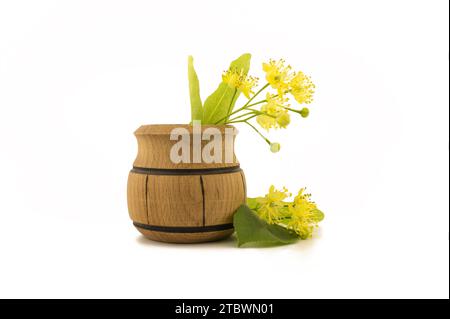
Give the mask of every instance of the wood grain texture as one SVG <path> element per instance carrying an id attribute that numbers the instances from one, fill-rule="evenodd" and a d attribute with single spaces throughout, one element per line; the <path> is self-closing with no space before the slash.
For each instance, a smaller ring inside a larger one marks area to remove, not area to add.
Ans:
<path id="1" fill-rule="evenodd" d="M 245 203 L 246 197 L 245 177 L 242 171 L 231 170 L 227 172 L 203 174 L 194 172 L 196 170 L 229 167 L 235 167 L 239 164 L 233 152 L 234 164 L 219 165 L 215 163 L 193 163 L 173 164 L 170 159 L 170 149 L 175 141 L 170 141 L 170 131 L 175 127 L 180 127 L 180 125 L 149 125 L 140 127 L 135 133 L 138 140 L 139 150 L 134 166 L 153 169 L 185 169 L 194 170 L 192 174 L 170 175 L 152 174 L 147 171 L 133 172 L 129 173 L 128 188 L 128 206 L 130 218 L 139 224 L 164 227 L 199 227 L 231 224 L 233 220 L 233 214 L 240 205 Z M 216 240 L 227 237 L 233 233 L 232 229 L 205 232 L 205 228 L 195 233 L 189 232 L 177 233 L 166 231 L 158 231 L 135 227 L 147 238 L 158 241 L 184 243 L 192 243 Z M 218 126 L 219 130 L 224 130 L 226 126 Z"/>
<path id="2" fill-rule="evenodd" d="M 152 225 L 175 226 L 203 226 L 203 201 L 202 190 L 200 182 L 200 177 L 196 175 L 184 176 L 164 176 L 148 175 L 147 195 L 148 215 L 148 224 Z"/>
<path id="3" fill-rule="evenodd" d="M 127 190 L 128 206 L 129 215 L 132 220 L 136 222 L 148 224 L 147 194 L 147 175 L 137 174 L 131 172 L 129 173 Z"/>
<path id="4" fill-rule="evenodd" d="M 202 177 L 204 188 L 205 218 L 205 225 L 214 225 L 232 223 L 233 221 L 233 215 L 237 208 L 245 202 L 245 192 L 241 172 L 235 172 L 237 173 L 207 175 L 203 175 Z"/>
<path id="5" fill-rule="evenodd" d="M 156 241 L 171 243 L 178 243 L 182 244 L 195 243 L 208 242 L 220 240 L 228 237 L 233 234 L 234 230 L 233 229 L 229 230 L 217 231 L 213 232 L 201 233 L 171 233 L 152 231 L 136 227 L 137 230 L 147 238 Z"/>
<path id="6" fill-rule="evenodd" d="M 170 151 L 173 145 L 178 142 L 175 140 L 170 140 L 170 134 L 173 129 L 178 128 L 186 129 L 189 133 L 191 150 L 193 145 L 193 139 L 192 134 L 193 130 L 191 125 L 144 125 L 134 132 L 138 143 L 138 154 L 133 165 L 136 167 L 170 169 L 181 169 L 210 168 L 231 167 L 240 165 L 233 151 L 233 159 L 231 163 L 225 163 L 225 152 L 222 152 L 222 159 L 221 163 L 204 163 L 203 160 L 199 163 L 173 163 L 170 159 Z M 213 127 L 218 129 L 223 134 L 226 128 L 233 130 L 235 137 L 237 130 L 232 126 L 219 126 L 203 125 L 202 132 L 207 129 Z M 201 141 L 202 149 L 210 141 Z M 222 149 L 225 150 L 225 137 L 222 140 Z"/>

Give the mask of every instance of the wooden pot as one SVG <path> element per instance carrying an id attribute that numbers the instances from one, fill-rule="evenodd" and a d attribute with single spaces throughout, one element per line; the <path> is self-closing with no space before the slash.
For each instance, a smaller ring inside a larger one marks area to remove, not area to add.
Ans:
<path id="1" fill-rule="evenodd" d="M 230 236 L 233 232 L 233 215 L 236 210 L 246 199 L 246 190 L 245 177 L 234 154 L 234 140 L 237 130 L 231 126 L 209 126 L 203 125 L 200 129 L 203 134 L 206 129 L 213 127 L 218 129 L 222 133 L 232 130 L 233 134 L 231 148 L 232 156 L 228 153 L 228 164 L 225 160 L 226 153 L 222 152 L 222 161 L 214 163 L 206 163 L 202 157 L 197 163 L 189 162 L 174 163 L 169 156 L 173 145 L 179 141 L 169 139 L 173 128 L 182 128 L 190 139 L 191 155 L 192 159 L 194 139 L 193 127 L 189 125 L 143 125 L 135 133 L 138 144 L 138 153 L 133 165 L 133 169 L 129 173 L 127 192 L 129 214 L 135 227 L 147 238 L 158 241 L 177 243 L 194 243 L 218 240 Z M 230 149 L 230 144 L 225 145 L 225 137 L 222 141 L 222 147 Z M 200 143 L 203 147 L 210 142 L 202 140 Z"/>

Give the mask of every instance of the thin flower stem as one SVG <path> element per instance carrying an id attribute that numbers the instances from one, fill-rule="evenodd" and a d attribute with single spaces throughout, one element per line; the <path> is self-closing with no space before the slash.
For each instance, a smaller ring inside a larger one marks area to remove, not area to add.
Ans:
<path id="1" fill-rule="evenodd" d="M 230 113 L 230 114 L 223 118 L 215 122 L 217 123 L 214 124 L 218 124 L 220 123 L 224 120 L 227 120 L 230 116 L 235 114 L 243 110 L 249 106 L 249 105 L 257 95 L 258 95 L 271 84 L 267 83 L 250 98 L 242 107 L 235 111 Z"/>
<path id="2" fill-rule="evenodd" d="M 257 112 L 255 113 L 264 114 L 268 114 L 262 111 L 249 108 L 245 109 L 248 111 L 252 111 L 253 113 Z"/>
<path id="3" fill-rule="evenodd" d="M 268 82 L 267 84 L 266 84 L 259 90 L 246 102 L 242 108 L 244 108 L 248 106 L 254 99 L 257 95 L 258 95 L 270 85 Z"/>
<path id="4" fill-rule="evenodd" d="M 234 120 L 229 122 L 230 124 L 241 123 L 247 122 L 249 120 L 259 115 L 257 114 L 255 114 L 253 115 L 241 120 L 235 121 Z"/>
<path id="5" fill-rule="evenodd" d="M 276 116 L 268 114 L 268 113 L 257 110 L 252 109 L 248 109 L 247 110 L 252 112 L 242 114 L 231 119 L 229 123 L 236 122 L 237 119 L 250 115 L 252 115 L 249 119 L 253 118 L 259 115 L 264 115 L 269 117 L 276 118 Z M 241 120 L 243 121 L 238 121 L 241 122 L 246 120 Z"/>
<path id="6" fill-rule="evenodd" d="M 251 104 L 247 105 L 247 108 L 257 105 L 263 103 L 267 102 L 266 98 L 265 100 L 262 100 Z"/>
<path id="7" fill-rule="evenodd" d="M 301 111 L 299 110 L 294 109 L 287 107 L 283 106 L 284 109 L 291 111 L 296 113 L 301 114 Z"/>
<path id="8" fill-rule="evenodd" d="M 246 121 L 244 122 L 247 124 L 261 136 L 266 142 L 267 143 L 270 145 L 271 143 L 257 128 L 250 123 Z"/>
<path id="9" fill-rule="evenodd" d="M 250 112 L 248 113 L 244 113 L 235 117 L 231 119 L 230 120 L 230 121 L 234 121 L 238 119 L 249 115 L 254 114 L 254 112 Z"/>
<path id="10" fill-rule="evenodd" d="M 266 100 L 261 100 L 263 101 L 259 101 L 259 102 L 248 105 L 246 109 L 244 110 L 255 112 L 260 112 L 261 114 L 264 113 L 258 110 L 252 109 L 249 107 L 256 105 L 266 102 Z M 245 113 L 243 114 L 236 116 L 238 117 L 233 118 L 233 120 L 244 116 L 248 114 L 249 113 Z M 233 113 L 234 114 L 238 112 L 234 112 L 230 114 L 230 117 Z M 227 121 L 230 119 L 226 119 Z"/>

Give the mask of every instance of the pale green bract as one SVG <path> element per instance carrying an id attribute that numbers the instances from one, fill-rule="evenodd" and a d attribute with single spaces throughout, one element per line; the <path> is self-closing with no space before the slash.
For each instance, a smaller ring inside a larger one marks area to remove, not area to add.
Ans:
<path id="1" fill-rule="evenodd" d="M 189 55 L 188 60 L 188 70 L 189 88 L 191 107 L 191 121 L 197 121 L 195 120 L 201 121 L 203 118 L 203 110 L 202 103 L 200 95 L 199 82 L 193 63 L 193 57 Z"/>
<path id="2" fill-rule="evenodd" d="M 236 101 L 240 94 L 240 91 L 230 87 L 230 86 L 222 82 L 218 87 L 205 101 L 203 109 L 203 124 L 219 124 L 224 122 L 229 112 L 233 110 Z M 240 71 L 247 76 L 250 66 L 251 54 L 245 53 L 235 60 L 230 65 L 230 69 Z"/>

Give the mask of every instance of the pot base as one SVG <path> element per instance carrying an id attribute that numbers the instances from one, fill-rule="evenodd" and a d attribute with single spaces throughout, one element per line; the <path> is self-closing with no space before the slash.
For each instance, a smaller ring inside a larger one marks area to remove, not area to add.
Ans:
<path id="1" fill-rule="evenodd" d="M 216 241 L 229 237 L 234 231 L 234 229 L 230 229 L 217 231 L 204 232 L 194 233 L 176 233 L 156 231 L 149 230 L 138 227 L 135 228 L 148 239 L 155 241 L 161 242 L 172 243 L 198 243 Z"/>

